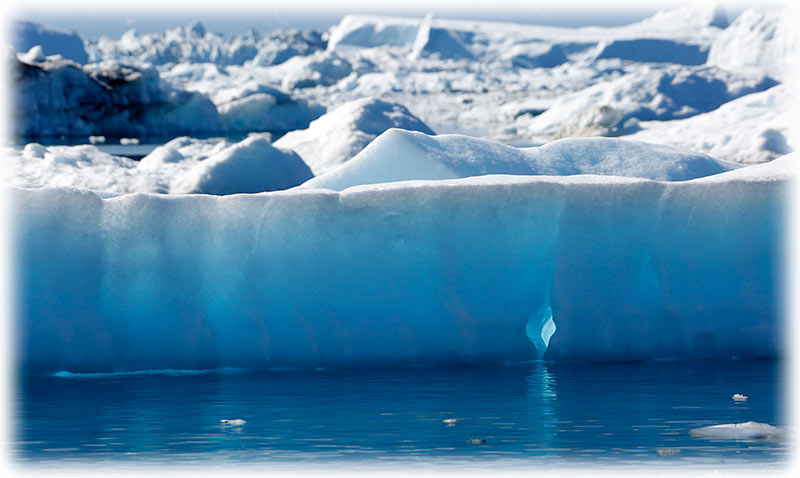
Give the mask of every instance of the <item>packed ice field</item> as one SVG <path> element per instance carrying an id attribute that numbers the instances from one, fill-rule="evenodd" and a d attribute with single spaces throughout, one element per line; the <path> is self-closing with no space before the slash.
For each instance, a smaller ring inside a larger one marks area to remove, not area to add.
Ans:
<path id="1" fill-rule="evenodd" d="M 8 53 L 13 75 L 14 132 L 21 138 L 20 147 L 5 150 L 10 180 L 15 186 L 73 186 L 111 193 L 141 192 L 226 194 L 286 189 L 331 172 L 357 156 L 375 138 L 391 127 L 431 134 L 455 133 L 516 146 L 538 146 L 560 138 L 604 136 L 660 144 L 741 164 L 763 163 L 791 152 L 797 144 L 791 127 L 794 95 L 791 79 L 797 55 L 790 13 L 779 9 L 747 9 L 730 20 L 722 8 L 707 6 L 670 9 L 628 26 L 569 28 L 441 19 L 430 16 L 418 19 L 348 15 L 326 32 L 304 31 L 247 32 L 226 39 L 196 23 L 157 34 L 126 33 L 119 38 L 81 39 L 78 35 L 27 22 L 14 23 L 16 53 Z M 659 179 L 633 160 L 598 169 L 531 167 L 527 162 L 500 152 L 492 157 L 471 159 L 472 170 L 455 176 L 486 174 L 611 174 Z M 140 162 L 102 153 L 93 147 L 36 146 L 64 136 L 88 143 L 114 138 L 157 138 L 166 143 Z M 249 134 L 263 138 L 240 141 L 198 138 Z M 406 179 L 439 179 L 422 168 Z"/>
<path id="2" fill-rule="evenodd" d="M 444 19 L 349 15 L 326 31 L 251 31 L 227 38 L 194 23 L 158 34 L 127 32 L 118 39 L 91 38 L 20 20 L 6 59 L 12 73 L 12 129 L 19 142 L 3 149 L 20 269 L 22 364 L 34 368 L 86 371 L 267 365 L 498 361 L 774 357 L 782 355 L 780 279 L 789 181 L 795 168 L 798 139 L 794 121 L 798 38 L 789 10 L 757 7 L 729 16 L 724 9 L 703 4 L 666 10 L 627 26 L 571 28 Z M 113 140 L 164 142 L 140 160 L 105 153 L 97 146 Z M 54 138 L 78 138 L 84 145 L 52 145 Z"/>

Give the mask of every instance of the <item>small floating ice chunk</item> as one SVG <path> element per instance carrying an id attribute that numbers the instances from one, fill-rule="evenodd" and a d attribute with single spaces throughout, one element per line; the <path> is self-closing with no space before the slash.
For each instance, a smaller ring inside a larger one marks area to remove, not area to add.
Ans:
<path id="1" fill-rule="evenodd" d="M 662 456 L 668 456 L 675 455 L 681 453 L 681 450 L 679 449 L 661 448 L 663 449 L 657 449 L 657 453 Z"/>
<path id="2" fill-rule="evenodd" d="M 446 419 L 443 419 L 443 423 L 450 425 L 455 425 L 457 421 L 457 419 L 455 418 L 450 418 Z"/>
<path id="3" fill-rule="evenodd" d="M 750 421 L 745 423 L 716 425 L 693 429 L 689 431 L 690 436 L 705 438 L 742 439 L 771 438 L 780 438 L 785 436 L 785 430 L 767 424 Z"/>
<path id="4" fill-rule="evenodd" d="M 121 145 L 136 145 L 140 142 L 138 138 L 120 138 L 119 142 L 120 142 Z"/>
<path id="5" fill-rule="evenodd" d="M 482 438 L 470 438 L 472 439 L 468 439 L 465 441 L 469 444 L 485 444 L 486 442 L 486 440 Z"/>
<path id="6" fill-rule="evenodd" d="M 221 419 L 220 421 L 221 425 L 226 426 L 240 426 L 245 425 L 246 421 L 242 419 Z"/>
<path id="7" fill-rule="evenodd" d="M 735 393 L 732 397 L 733 400 L 739 402 L 747 401 L 749 398 L 749 397 L 742 394 Z"/>

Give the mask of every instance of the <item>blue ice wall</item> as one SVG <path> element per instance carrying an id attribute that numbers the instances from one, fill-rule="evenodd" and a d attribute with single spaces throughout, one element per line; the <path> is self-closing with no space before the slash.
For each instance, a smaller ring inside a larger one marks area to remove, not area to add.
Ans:
<path id="1" fill-rule="evenodd" d="M 317 190 L 226 196 L 169 196 L 137 194 L 105 199 L 93 193 L 69 189 L 13 190 L 14 247 L 16 259 L 18 362 L 25 369 L 85 371 L 253 366 L 357 366 L 501 362 L 537 359 L 580 361 L 715 357 L 772 357 L 781 354 L 780 267 L 788 178 L 747 176 L 746 168 L 701 179 L 675 183 L 597 176 L 546 177 L 492 176 L 443 181 L 423 181 L 359 187 L 340 192 Z M 550 321 L 557 327 L 545 351 L 535 332 Z"/>

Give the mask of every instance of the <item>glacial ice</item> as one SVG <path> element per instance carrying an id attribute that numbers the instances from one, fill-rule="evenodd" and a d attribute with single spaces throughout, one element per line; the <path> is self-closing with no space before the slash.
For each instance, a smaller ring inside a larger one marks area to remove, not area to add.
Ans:
<path id="1" fill-rule="evenodd" d="M 304 183 L 301 188 L 319 188 L 342 190 L 357 185 L 409 180 L 451 179 L 491 174 L 530 175 L 562 175 L 590 174 L 635 177 L 669 181 L 681 181 L 715 174 L 737 168 L 737 164 L 719 161 L 704 155 L 658 145 L 608 138 L 570 138 L 549 143 L 541 147 L 517 148 L 498 143 L 460 135 L 428 136 L 422 133 L 391 129 L 377 138 L 353 158 L 341 166 Z"/>
<path id="2" fill-rule="evenodd" d="M 795 154 L 771 162 L 688 181 L 670 182 L 607 176 L 486 176 L 444 181 L 417 181 L 361 186 L 344 191 L 302 190 L 235 196 L 167 196 L 134 194 L 104 199 L 92 192 L 62 188 L 12 189 L 12 213 L 18 300 L 18 361 L 23 367 L 42 370 L 102 371 L 296 365 L 309 366 L 506 362 L 542 357 L 544 335 L 536 339 L 536 327 L 556 326 L 543 357 L 551 361 L 687 358 L 774 357 L 783 354 L 780 290 L 788 185 L 798 159 Z"/>

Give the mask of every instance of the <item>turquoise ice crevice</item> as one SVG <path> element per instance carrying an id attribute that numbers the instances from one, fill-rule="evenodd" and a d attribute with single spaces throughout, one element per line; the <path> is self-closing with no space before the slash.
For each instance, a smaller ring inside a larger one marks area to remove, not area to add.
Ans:
<path id="1" fill-rule="evenodd" d="M 548 304 L 545 304 L 531 316 L 526 325 L 526 334 L 536 348 L 537 359 L 541 359 L 547 349 L 551 338 L 556 331 L 556 325 L 553 319 L 552 307 Z"/>

